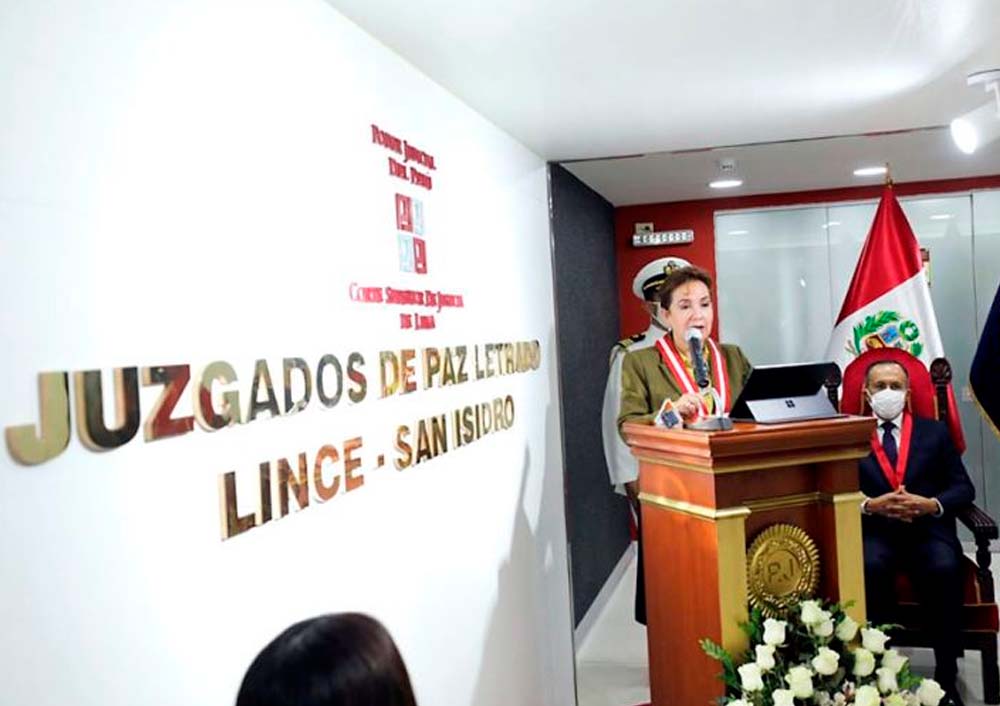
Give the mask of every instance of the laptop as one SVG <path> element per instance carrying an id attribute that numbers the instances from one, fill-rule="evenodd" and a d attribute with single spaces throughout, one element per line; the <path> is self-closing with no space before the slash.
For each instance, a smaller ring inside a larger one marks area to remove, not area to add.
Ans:
<path id="1" fill-rule="evenodd" d="M 755 367 L 730 413 L 731 418 L 738 421 L 751 421 L 762 424 L 775 424 L 847 416 L 837 412 L 828 397 L 824 383 L 834 372 L 837 366 L 833 361 Z"/>

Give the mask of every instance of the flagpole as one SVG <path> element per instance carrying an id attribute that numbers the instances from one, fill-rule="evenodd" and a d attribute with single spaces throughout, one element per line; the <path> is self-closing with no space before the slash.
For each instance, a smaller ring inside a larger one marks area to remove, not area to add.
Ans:
<path id="1" fill-rule="evenodd" d="M 885 163 L 886 168 L 885 185 L 891 188 L 894 184 L 891 173 L 891 167 L 889 162 Z"/>

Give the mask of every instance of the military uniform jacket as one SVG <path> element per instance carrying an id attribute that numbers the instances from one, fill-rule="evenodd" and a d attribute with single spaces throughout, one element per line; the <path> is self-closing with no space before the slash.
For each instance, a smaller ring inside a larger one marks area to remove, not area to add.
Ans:
<path id="1" fill-rule="evenodd" d="M 624 492 L 622 485 L 638 478 L 638 461 L 631 453 L 629 448 L 618 433 L 618 421 L 622 387 L 622 363 L 626 353 L 645 349 L 654 346 L 656 341 L 664 334 L 663 329 L 651 324 L 645 333 L 636 335 L 618 342 L 611 351 L 609 373 L 604 395 L 602 411 L 602 433 L 604 453 L 611 483 L 620 492 Z"/>
<path id="2" fill-rule="evenodd" d="M 645 349 L 627 353 L 622 363 L 622 393 L 618 421 L 619 430 L 625 421 L 651 422 L 665 399 L 677 400 L 682 394 L 682 389 L 664 363 L 656 346 Z M 738 346 L 730 344 L 719 344 L 728 375 L 731 392 L 730 404 L 735 401 L 742 390 L 752 370 L 751 364 Z M 714 364 L 708 366 L 712 386 L 719 390 L 719 382 L 715 378 Z"/>

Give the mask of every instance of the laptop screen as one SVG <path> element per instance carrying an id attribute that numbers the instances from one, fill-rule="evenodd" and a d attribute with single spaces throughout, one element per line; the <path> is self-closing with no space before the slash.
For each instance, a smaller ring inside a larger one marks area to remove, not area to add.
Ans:
<path id="1" fill-rule="evenodd" d="M 755 367 L 740 395 L 732 407 L 730 416 L 737 419 L 752 419 L 754 416 L 748 406 L 749 402 L 781 398 L 785 399 L 814 396 L 822 390 L 826 380 L 834 375 L 839 380 L 839 369 L 834 362 L 811 362 L 804 363 Z"/>

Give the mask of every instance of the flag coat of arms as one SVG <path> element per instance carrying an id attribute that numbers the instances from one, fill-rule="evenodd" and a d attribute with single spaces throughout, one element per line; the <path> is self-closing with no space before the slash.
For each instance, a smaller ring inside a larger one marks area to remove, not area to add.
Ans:
<path id="1" fill-rule="evenodd" d="M 891 187 L 887 186 L 882 196 L 870 231 L 865 242 L 827 348 L 826 359 L 837 362 L 843 370 L 858 355 L 874 348 L 893 347 L 907 351 L 927 365 L 944 353 L 917 241 Z"/>

